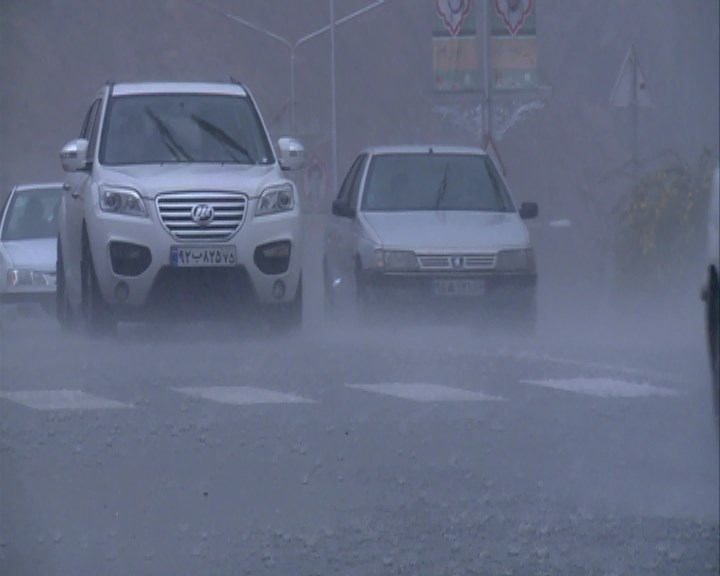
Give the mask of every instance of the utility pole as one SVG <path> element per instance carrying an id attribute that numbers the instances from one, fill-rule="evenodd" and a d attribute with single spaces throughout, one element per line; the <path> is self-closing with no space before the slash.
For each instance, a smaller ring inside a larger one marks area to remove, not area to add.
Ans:
<path id="1" fill-rule="evenodd" d="M 335 75 L 336 71 L 335 64 L 335 17 L 334 10 L 335 0 L 330 0 L 330 30 L 331 52 L 331 141 L 332 157 L 333 175 L 332 179 L 333 185 L 332 189 L 335 194 L 337 191 L 337 135 L 336 112 L 336 84 Z"/>

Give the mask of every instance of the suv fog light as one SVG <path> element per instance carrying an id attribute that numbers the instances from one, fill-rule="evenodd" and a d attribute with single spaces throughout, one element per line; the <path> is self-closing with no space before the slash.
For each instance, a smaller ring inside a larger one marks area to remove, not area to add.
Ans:
<path id="1" fill-rule="evenodd" d="M 254 262 L 258 269 L 265 274 L 271 275 L 284 274 L 288 269 L 290 265 L 291 249 L 291 243 L 288 241 L 278 241 L 258 246 L 254 253 Z"/>
<path id="2" fill-rule="evenodd" d="M 282 299 L 284 297 L 286 289 L 285 283 L 281 280 L 277 280 L 273 285 L 272 292 L 275 299 L 278 300 Z"/>
<path id="3" fill-rule="evenodd" d="M 126 282 L 122 281 L 117 284 L 115 288 L 115 297 L 117 301 L 122 302 L 126 301 L 129 296 L 129 287 Z"/>

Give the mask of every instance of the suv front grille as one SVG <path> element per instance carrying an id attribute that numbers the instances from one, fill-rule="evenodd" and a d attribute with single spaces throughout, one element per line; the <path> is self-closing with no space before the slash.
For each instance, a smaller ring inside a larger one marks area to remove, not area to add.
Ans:
<path id="1" fill-rule="evenodd" d="M 245 217 L 248 202 L 246 196 L 241 194 L 222 192 L 178 192 L 163 194 L 157 197 L 156 203 L 161 222 L 168 232 L 177 240 L 200 241 L 218 241 L 227 240 L 241 227 Z M 193 212 L 202 216 L 203 218 L 193 218 Z"/>

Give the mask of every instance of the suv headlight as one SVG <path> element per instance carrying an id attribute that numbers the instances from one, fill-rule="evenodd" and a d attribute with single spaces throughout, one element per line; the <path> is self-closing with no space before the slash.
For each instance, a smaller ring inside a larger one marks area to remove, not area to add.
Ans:
<path id="1" fill-rule="evenodd" d="M 496 264 L 496 269 L 500 271 L 535 271 L 535 259 L 533 249 L 520 249 L 518 250 L 505 250 L 498 252 Z"/>
<path id="2" fill-rule="evenodd" d="M 105 186 L 100 186 L 99 193 L 99 199 L 100 207 L 104 212 L 120 214 L 139 217 L 147 217 L 147 211 L 143 200 L 139 193 L 132 189 L 128 188 Z"/>
<path id="3" fill-rule="evenodd" d="M 376 250 L 376 265 L 378 269 L 383 269 L 387 271 L 409 271 L 416 270 L 418 266 L 416 255 L 410 251 L 394 251 Z"/>
<path id="4" fill-rule="evenodd" d="M 265 189 L 260 196 L 255 212 L 255 216 L 259 216 L 291 211 L 294 207 L 294 197 L 293 188 L 290 184 L 286 184 Z"/>

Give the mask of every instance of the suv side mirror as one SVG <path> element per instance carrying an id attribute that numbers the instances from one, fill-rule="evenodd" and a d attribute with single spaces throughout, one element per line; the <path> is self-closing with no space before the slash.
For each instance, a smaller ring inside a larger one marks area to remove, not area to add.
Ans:
<path id="1" fill-rule="evenodd" d="M 279 161 L 280 165 L 283 170 L 296 170 L 303 167 L 305 160 L 305 152 L 304 147 L 301 142 L 293 138 L 279 138 L 278 144 L 280 155 Z"/>
<path id="2" fill-rule="evenodd" d="M 522 202 L 519 212 L 520 217 L 525 220 L 529 220 L 534 219 L 538 217 L 539 209 L 538 204 L 534 202 Z"/>
<path id="3" fill-rule="evenodd" d="M 60 157 L 63 169 L 67 172 L 73 172 L 85 170 L 88 164 L 88 160 L 87 156 L 89 143 L 84 139 L 76 139 L 67 143 L 61 150 Z"/>
<path id="4" fill-rule="evenodd" d="M 342 200 L 336 200 L 332 203 L 332 214 L 336 216 L 348 218 L 354 218 L 356 214 L 356 211 Z"/>

